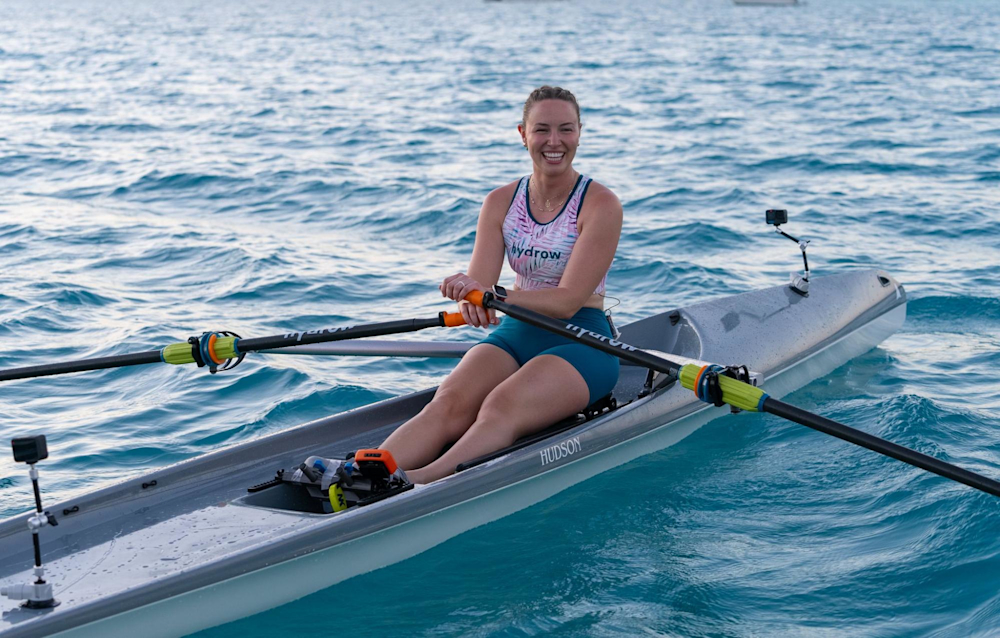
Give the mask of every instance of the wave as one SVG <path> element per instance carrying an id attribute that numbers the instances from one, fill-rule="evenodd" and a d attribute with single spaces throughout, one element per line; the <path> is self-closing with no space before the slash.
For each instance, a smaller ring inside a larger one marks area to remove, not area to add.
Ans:
<path id="1" fill-rule="evenodd" d="M 89 289 L 62 283 L 51 283 L 35 286 L 36 293 L 32 295 L 33 299 L 48 303 L 60 304 L 66 306 L 84 306 L 101 307 L 111 305 L 118 302 L 118 299 L 103 295 Z"/>
<path id="2" fill-rule="evenodd" d="M 37 238 L 40 234 L 38 230 L 33 226 L 25 224 L 9 223 L 0 223 L 0 238 L 7 239 L 22 239 L 26 240 L 32 238 Z"/>
<path id="3" fill-rule="evenodd" d="M 992 297 L 950 296 L 926 296 L 909 299 L 907 311 L 907 321 L 938 329 L 951 327 L 960 332 L 974 325 L 1000 327 L 1000 299 Z"/>
<path id="4" fill-rule="evenodd" d="M 697 189 L 689 187 L 679 187 L 638 198 L 624 201 L 623 206 L 628 213 L 643 213 L 695 205 L 705 208 L 710 207 L 726 207 L 736 205 L 760 205 L 760 197 L 757 192 L 739 187 Z"/>
<path id="5" fill-rule="evenodd" d="M 160 127 L 154 125 L 142 123 L 102 123 L 98 124 L 75 124 L 64 127 L 60 126 L 53 127 L 52 130 L 57 131 L 66 131 L 75 134 L 87 133 L 96 134 L 119 133 L 137 134 L 157 132 L 163 131 Z"/>
<path id="6" fill-rule="evenodd" d="M 200 173 L 173 173 L 165 174 L 158 171 L 153 171 L 143 175 L 137 180 L 125 186 L 116 187 L 110 194 L 111 197 L 122 197 L 138 193 L 160 194 L 164 197 L 175 196 L 177 191 L 203 191 L 207 189 L 231 189 L 238 186 L 245 186 L 253 182 L 249 179 L 216 174 Z"/>
<path id="7" fill-rule="evenodd" d="M 0 158 L 0 177 L 13 177 L 37 175 L 42 175 L 49 179 L 53 177 L 53 172 L 69 169 L 77 169 L 92 164 L 87 160 L 75 158 L 71 159 L 59 157 L 20 154 L 14 154 Z"/>
<path id="8" fill-rule="evenodd" d="M 946 173 L 945 167 L 905 163 L 889 163 L 866 160 L 847 162 L 835 162 L 810 154 L 808 155 L 788 156 L 769 159 L 754 164 L 744 165 L 747 170 L 762 172 L 769 172 L 792 169 L 801 170 L 813 174 L 836 173 L 866 174 L 877 175 L 905 174 L 929 177 L 939 177 Z"/>
<path id="9" fill-rule="evenodd" d="M 846 124 L 847 127 L 863 127 L 895 123 L 894 119 L 887 116 L 874 116 L 853 121 Z"/>
<path id="10" fill-rule="evenodd" d="M 953 112 L 955 116 L 962 117 L 975 118 L 990 117 L 988 118 L 996 117 L 1000 117 L 1000 106 L 992 106 L 983 108 L 957 111 Z"/>
<path id="11" fill-rule="evenodd" d="M 685 252 L 694 253 L 738 248 L 747 244 L 748 236 L 726 227 L 698 221 L 694 222 L 657 228 L 646 225 L 639 231 L 627 230 L 623 237 L 630 249 L 641 247 L 668 247 L 671 253 Z"/>
<path id="12" fill-rule="evenodd" d="M 865 149 L 888 150 L 893 150 L 907 148 L 912 148 L 911 144 L 904 143 L 891 140 L 881 139 L 862 139 L 852 141 L 845 145 L 844 148 L 854 150 Z"/>

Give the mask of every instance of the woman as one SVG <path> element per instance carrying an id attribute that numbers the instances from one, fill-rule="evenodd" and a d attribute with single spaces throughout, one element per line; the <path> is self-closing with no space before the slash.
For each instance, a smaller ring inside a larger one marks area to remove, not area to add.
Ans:
<path id="1" fill-rule="evenodd" d="M 605 280 L 616 250 L 622 223 L 622 205 L 611 190 L 574 171 L 572 163 L 581 138 L 580 108 L 572 92 L 556 87 L 544 86 L 532 92 L 525 103 L 519 133 L 534 165 L 531 175 L 494 190 L 486 197 L 479 216 L 474 250 L 468 272 L 448 276 L 440 286 L 443 295 L 459 302 L 459 309 L 469 325 L 480 327 L 498 323 L 495 313 L 462 300 L 471 292 L 491 290 L 511 303 L 611 336 L 611 329 L 602 309 Z M 383 444 L 414 484 L 428 483 L 453 473 L 458 464 L 499 449 L 578 412 L 610 392 L 619 378 L 617 358 L 506 316 L 501 325 L 467 353 L 437 391 L 432 401 L 415 417 L 400 427 Z M 497 285 L 505 253 L 516 275 L 515 287 L 510 292 Z M 442 449 L 451 442 L 455 444 L 441 456 Z"/>

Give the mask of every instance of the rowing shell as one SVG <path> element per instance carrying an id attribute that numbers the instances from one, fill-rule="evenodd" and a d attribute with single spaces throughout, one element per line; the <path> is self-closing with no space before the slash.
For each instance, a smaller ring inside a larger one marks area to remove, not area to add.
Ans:
<path id="1" fill-rule="evenodd" d="M 429 484 L 370 505 L 334 514 L 315 514 L 272 489 L 248 495 L 246 487 L 269 480 L 277 469 L 295 466 L 308 456 L 337 457 L 354 450 L 375 446 L 431 400 L 433 389 L 391 399 L 207 454 L 50 507 L 60 525 L 41 532 L 46 578 L 53 583 L 59 606 L 43 612 L 25 609 L 0 598 L 0 636 L 7 638 L 53 634 L 78 636 L 139 635 L 146 637 L 184 635 L 276 607 L 344 580 L 413 556 L 465 531 L 516 512 L 609 469 L 677 443 L 706 422 L 729 413 L 728 406 L 718 408 L 699 401 L 676 383 L 640 398 L 648 371 L 625 365 L 613 394 L 621 407 Z M 876 346 L 903 325 L 907 293 L 892 277 L 881 271 L 868 270 L 814 278 L 807 298 L 784 285 L 722 298 L 653 316 L 622 327 L 622 340 L 639 348 L 723 364 L 745 364 L 765 377 L 764 387 L 773 398 L 791 392 Z M 0 585 L 28 582 L 33 555 L 25 514 L 0 523 Z"/>

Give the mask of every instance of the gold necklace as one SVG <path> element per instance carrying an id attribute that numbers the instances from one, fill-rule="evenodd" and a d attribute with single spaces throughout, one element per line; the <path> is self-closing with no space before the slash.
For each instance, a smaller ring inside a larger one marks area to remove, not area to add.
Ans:
<path id="1" fill-rule="evenodd" d="M 545 200 L 545 206 L 544 208 L 545 212 L 552 212 L 562 205 L 572 191 L 572 185 L 570 191 L 565 194 L 558 202 L 555 206 L 551 206 L 551 199 L 547 198 Z M 541 208 L 538 204 L 535 198 L 531 195 L 530 182 L 529 180 L 529 198 L 531 203 L 536 209 Z M 538 189 L 537 184 L 535 189 Z M 538 198 L 541 198 L 540 193 Z"/>

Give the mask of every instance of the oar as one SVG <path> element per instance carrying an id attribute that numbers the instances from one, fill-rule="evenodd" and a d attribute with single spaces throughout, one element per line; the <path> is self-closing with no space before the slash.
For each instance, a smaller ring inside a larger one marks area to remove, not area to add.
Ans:
<path id="1" fill-rule="evenodd" d="M 688 364 L 682 365 L 644 351 L 628 344 L 593 332 L 565 321 L 557 320 L 525 308 L 498 300 L 492 293 L 475 291 L 465 298 L 469 301 L 486 309 L 494 309 L 531 325 L 568 337 L 629 362 L 679 378 L 683 387 L 693 390 L 704 399 L 706 373 L 717 378 L 721 402 L 746 411 L 770 413 L 955 481 L 1000 498 L 1000 482 L 802 409 L 771 397 L 763 390 L 733 378 L 717 374 L 707 366 Z"/>
<path id="2" fill-rule="evenodd" d="M 433 327 L 452 327 L 464 325 L 464 319 L 460 313 L 442 313 L 433 318 L 411 319 L 289 333 L 264 337 L 244 339 L 230 332 L 205 333 L 198 337 L 192 337 L 186 342 L 174 343 L 157 350 L 0 370 L 0 381 L 20 379 L 95 370 L 157 363 L 180 364 L 197 363 L 199 367 L 208 366 L 211 372 L 235 367 L 247 353 L 286 347 L 411 332 Z"/>
<path id="3" fill-rule="evenodd" d="M 462 358 L 476 342 L 438 341 L 419 342 L 380 340 L 366 340 L 298 346 L 269 350 L 266 354 L 295 355 L 358 356 L 440 358 Z"/>

